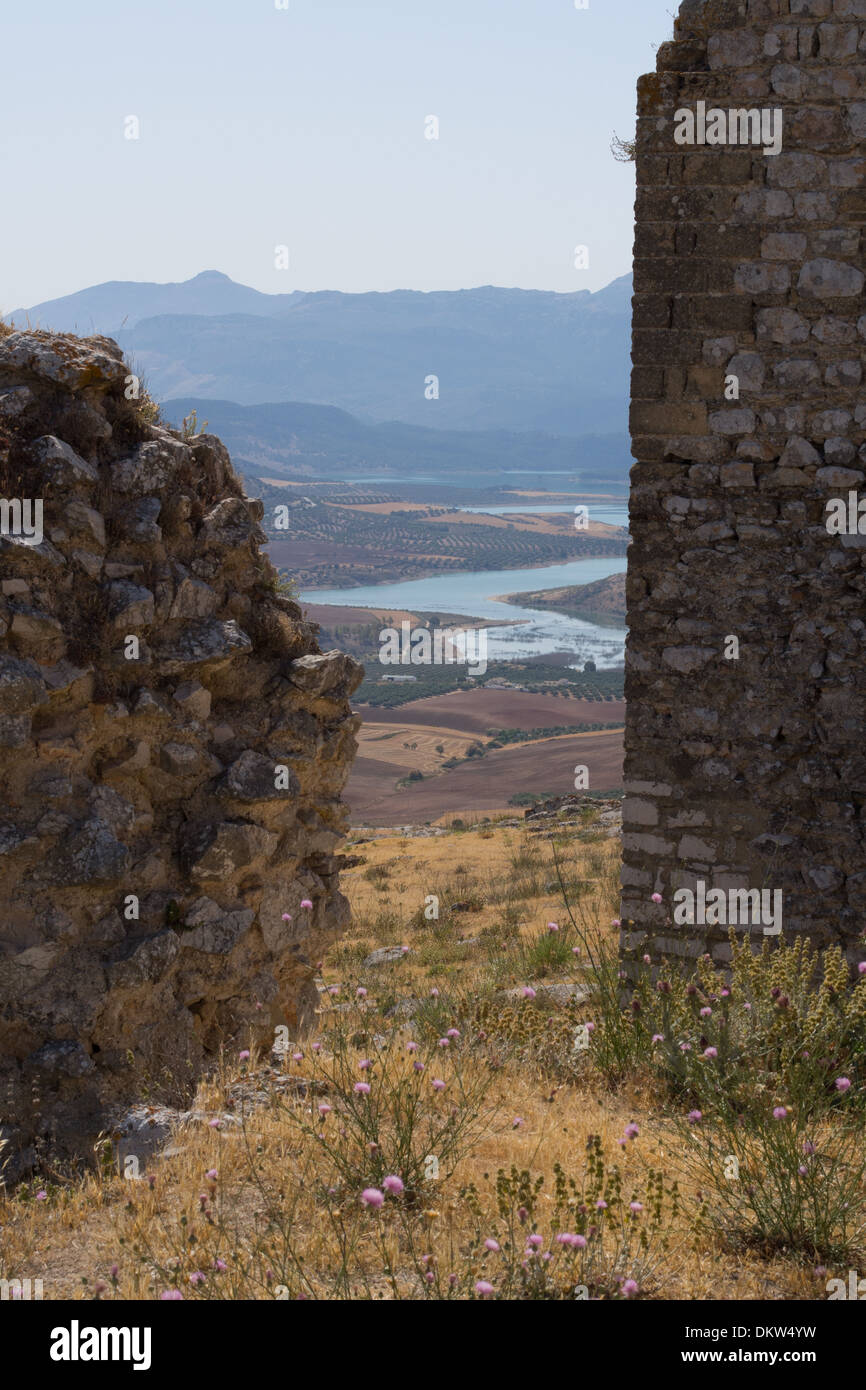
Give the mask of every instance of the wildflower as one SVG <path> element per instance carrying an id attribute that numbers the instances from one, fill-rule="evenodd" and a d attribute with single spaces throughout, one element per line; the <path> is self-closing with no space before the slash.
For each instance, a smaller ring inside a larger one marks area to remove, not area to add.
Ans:
<path id="1" fill-rule="evenodd" d="M 634 1139 L 638 1137 L 640 1131 L 638 1125 L 631 1121 L 624 1129 L 624 1136 L 628 1139 Z"/>
<path id="2" fill-rule="evenodd" d="M 461 1037 L 460 1031 L 456 1028 L 453 1027 L 447 1030 L 447 1037 L 454 1039 Z"/>
<path id="3" fill-rule="evenodd" d="M 304 1056 L 303 1052 L 298 1051 L 292 1054 L 292 1057 L 295 1062 L 299 1062 L 303 1060 Z"/>
<path id="4" fill-rule="evenodd" d="M 524 986 L 522 990 L 522 996 L 526 999 L 531 1000 L 536 998 L 536 991 L 530 986 Z"/>
<path id="5" fill-rule="evenodd" d="M 808 1175 L 808 1168 L 805 1164 L 798 1166 L 798 1174 L 804 1177 Z"/>
<path id="6" fill-rule="evenodd" d="M 559 930 L 559 925 L 555 922 L 547 922 L 547 928 L 548 932 L 553 933 L 557 933 Z"/>
<path id="7" fill-rule="evenodd" d="M 636 1214 L 640 1213 L 643 1209 L 643 1204 L 638 1201 L 632 1201 L 629 1205 L 630 1209 L 632 1213 Z"/>
<path id="8" fill-rule="evenodd" d="M 649 954 L 644 954 L 642 958 L 644 964 L 651 965 L 651 958 Z"/>
<path id="9" fill-rule="evenodd" d="M 595 1205 L 597 1210 L 606 1210 L 608 1205 L 604 1199 L 598 1199 Z"/>
<path id="10" fill-rule="evenodd" d="M 725 998 L 730 996 L 730 990 L 727 988 L 723 988 L 720 992 L 721 998 Z"/>
<path id="11" fill-rule="evenodd" d="M 691 1051 L 691 1044 L 684 1042 L 679 1045 L 680 1050 L 684 1053 Z"/>
<path id="12" fill-rule="evenodd" d="M 226 1262 L 219 1258 L 213 1260 L 213 1268 L 218 1272 L 224 1272 L 227 1270 L 227 1266 Z"/>
<path id="13" fill-rule="evenodd" d="M 438 1039 L 438 1046 L 444 1048 L 450 1047 L 450 1039 L 446 1037 Z"/>
<path id="14" fill-rule="evenodd" d="M 431 998 L 438 998 L 440 993 L 439 989 L 437 987 L 433 987 L 430 992 Z"/>
<path id="15" fill-rule="evenodd" d="M 709 1006 L 705 1006 L 700 1009 L 700 1017 L 708 1017 L 712 1016 L 712 1010 Z"/>
<path id="16" fill-rule="evenodd" d="M 665 980 L 659 980 L 656 985 L 656 991 L 660 993 L 667 994 L 671 993 L 671 983 Z"/>
<path id="17" fill-rule="evenodd" d="M 333 997 L 339 994 L 339 987 L 334 985 L 331 986 L 329 986 L 327 991 L 329 995 Z"/>
<path id="18" fill-rule="evenodd" d="M 369 1083 L 360 1081 L 355 1083 L 353 1089 L 355 1093 L 363 1095 L 369 1095 L 371 1091 L 371 1087 Z"/>
<path id="19" fill-rule="evenodd" d="M 527 1244 L 529 1247 L 537 1249 L 543 1244 L 543 1239 L 541 1235 L 536 1233 L 532 1233 L 527 1238 Z"/>
<path id="20" fill-rule="evenodd" d="M 866 961 L 861 961 L 858 965 L 858 973 L 862 975 L 862 974 L 866 974 Z"/>
<path id="21" fill-rule="evenodd" d="M 216 1129 L 222 1129 L 222 1120 L 218 1118 L 215 1118 L 208 1121 L 209 1127 Z"/>
<path id="22" fill-rule="evenodd" d="M 516 1116 L 512 1122 L 512 1128 L 515 1129 L 521 1128 L 524 1122 L 522 1117 Z"/>
<path id="23" fill-rule="evenodd" d="M 408 954 L 410 950 L 409 946 L 403 945 L 401 948 L 401 952 L 403 955 Z"/>
<path id="24" fill-rule="evenodd" d="M 113 1282 L 116 1282 L 119 1276 L 119 1266 L 115 1263 L 110 1266 L 109 1274 Z"/>
<path id="25" fill-rule="evenodd" d="M 367 992 L 366 988 L 362 987 L 358 987 L 356 990 L 356 995 L 359 999 L 363 999 L 367 997 Z"/>
<path id="26" fill-rule="evenodd" d="M 332 1107 L 328 1104 L 323 1102 L 318 1105 L 318 1113 L 323 1116 L 332 1113 Z"/>
<path id="27" fill-rule="evenodd" d="M 838 1091 L 843 1093 L 850 1089 L 852 1082 L 846 1077 L 838 1077 L 835 1082 L 835 1086 Z"/>
<path id="28" fill-rule="evenodd" d="M 48 1196 L 47 1191 L 41 1190 L 35 1194 L 35 1200 L 39 1201 L 43 1201 L 47 1200 Z"/>
<path id="29" fill-rule="evenodd" d="M 487 1238 L 484 1243 L 486 1249 L 494 1253 L 499 1252 L 501 1248 L 499 1243 L 493 1238 Z"/>
<path id="30" fill-rule="evenodd" d="M 557 1235 L 556 1240 L 558 1244 L 567 1246 L 571 1248 L 582 1248 L 586 1246 L 586 1241 L 584 1237 L 573 1233 L 565 1232 Z"/>
<path id="31" fill-rule="evenodd" d="M 716 1048 L 712 1046 L 708 1046 L 704 1051 L 703 1055 L 708 1058 L 715 1058 L 718 1056 L 718 1052 Z"/>
<path id="32" fill-rule="evenodd" d="M 164 1291 L 160 1294 L 160 1301 L 172 1301 L 183 1300 L 183 1296 L 179 1289 L 173 1288 Z"/>
<path id="33" fill-rule="evenodd" d="M 383 1187 L 387 1192 L 398 1195 L 404 1191 L 404 1185 L 402 1179 L 396 1175 L 390 1175 L 385 1177 L 383 1183 Z"/>
<path id="34" fill-rule="evenodd" d="M 322 1044 L 317 1041 L 312 1043 L 312 1049 L 316 1054 L 321 1050 Z"/>
<path id="35" fill-rule="evenodd" d="M 372 1064 L 369 1059 L 363 1059 L 359 1061 L 359 1069 L 364 1070 L 369 1069 Z"/>
<path id="36" fill-rule="evenodd" d="M 313 910 L 313 902 L 309 899 L 305 899 L 301 901 L 300 906 L 302 909 L 309 910 Z"/>
<path id="37" fill-rule="evenodd" d="M 812 1141 L 806 1140 L 803 1144 L 803 1152 L 808 1155 L 814 1155 L 817 1151 L 816 1145 Z"/>
<path id="38" fill-rule="evenodd" d="M 206 1171 L 205 1176 L 211 1181 L 216 1181 L 218 1178 L 218 1169 L 212 1168 Z"/>
<path id="39" fill-rule="evenodd" d="M 439 1079 L 434 1079 L 431 1084 L 433 1089 L 437 1091 L 444 1091 L 446 1084 L 443 1080 Z"/>
<path id="40" fill-rule="evenodd" d="M 662 895 L 658 893 L 651 894 L 651 900 L 653 903 L 660 904 L 663 900 Z"/>
<path id="41" fill-rule="evenodd" d="M 287 921 L 292 921 L 292 915 L 286 912 L 282 914 L 282 920 Z"/>
<path id="42" fill-rule="evenodd" d="M 205 1276 L 203 1272 L 199 1271 L 195 1271 L 189 1275 L 189 1282 L 194 1286 L 205 1282 Z"/>
<path id="43" fill-rule="evenodd" d="M 594 1022 L 588 1020 L 584 1026 L 588 1033 L 592 1033 L 596 1026 Z"/>
<path id="44" fill-rule="evenodd" d="M 475 1290 L 479 1297 L 484 1298 L 488 1297 L 494 1293 L 494 1286 L 485 1280 L 480 1280 L 475 1283 Z"/>
<path id="45" fill-rule="evenodd" d="M 366 1207 L 379 1209 L 383 1204 L 384 1200 L 383 1193 L 375 1188 L 366 1188 L 361 1195 L 361 1203 Z"/>
<path id="46" fill-rule="evenodd" d="M 422 1072 L 425 1068 L 425 1063 L 416 1060 L 413 1064 L 413 1069 L 417 1072 Z"/>
<path id="47" fill-rule="evenodd" d="M 621 919 L 613 919 L 610 925 L 614 928 L 620 928 L 622 924 Z"/>
<path id="48" fill-rule="evenodd" d="M 687 1117 L 690 1124 L 698 1124 L 702 1119 L 702 1112 L 696 1109 L 689 1112 Z"/>
<path id="49" fill-rule="evenodd" d="M 782 1106 L 778 1106 L 773 1109 L 773 1118 L 777 1120 L 782 1120 L 788 1118 L 788 1111 L 786 1107 Z"/>
<path id="50" fill-rule="evenodd" d="M 572 953 L 576 956 L 580 956 L 580 947 L 576 946 L 572 948 Z"/>
<path id="51" fill-rule="evenodd" d="M 453 1289 L 457 1283 L 457 1275 L 454 1273 L 450 1273 L 448 1282 L 449 1287 Z"/>
<path id="52" fill-rule="evenodd" d="M 418 1047 L 417 1043 L 413 1041 L 407 1042 L 406 1048 L 407 1052 L 412 1053 L 416 1052 Z"/>
<path id="53" fill-rule="evenodd" d="M 518 1208 L 517 1215 L 521 1224 L 525 1224 L 529 1214 L 527 1209 L 523 1206 Z"/>
<path id="54" fill-rule="evenodd" d="M 629 1279 L 624 1282 L 622 1286 L 622 1292 L 627 1298 L 639 1292 L 638 1284 L 633 1280 Z"/>
<path id="55" fill-rule="evenodd" d="M 659 1034 L 654 1034 L 652 1038 L 652 1044 L 665 1041 L 663 1035 Z"/>

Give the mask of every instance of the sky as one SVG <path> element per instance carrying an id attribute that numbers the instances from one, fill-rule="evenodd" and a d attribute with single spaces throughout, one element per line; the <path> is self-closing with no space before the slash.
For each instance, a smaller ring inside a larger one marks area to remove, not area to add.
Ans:
<path id="1" fill-rule="evenodd" d="M 455 289 L 487 284 L 560 291 L 600 288 L 631 269 L 634 168 L 612 158 L 610 140 L 634 135 L 636 78 L 655 68 L 655 47 L 671 37 L 676 0 L 572 0 L 148 0 L 144 5 L 115 0 L 39 0 L 0 20 L 4 72 L 0 81 L 0 151 L 7 197 L 0 229 L 0 313 L 28 306 L 108 280 L 180 281 L 213 268 L 262 291 Z"/>

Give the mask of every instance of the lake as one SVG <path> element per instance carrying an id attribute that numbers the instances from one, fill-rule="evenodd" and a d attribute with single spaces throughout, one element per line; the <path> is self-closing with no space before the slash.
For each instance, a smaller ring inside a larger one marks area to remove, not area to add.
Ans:
<path id="1" fill-rule="evenodd" d="M 626 632 L 623 628 L 604 627 L 556 613 L 501 602 L 496 595 L 589 583 L 626 570 L 626 557 L 600 557 L 543 567 L 476 572 L 458 572 L 422 579 L 344 589 L 307 589 L 301 592 L 302 602 L 413 611 L 433 611 L 504 621 L 516 626 L 493 629 L 488 634 L 488 661 L 509 660 L 564 651 L 573 652 L 576 666 L 591 658 L 601 670 L 623 664 Z"/>

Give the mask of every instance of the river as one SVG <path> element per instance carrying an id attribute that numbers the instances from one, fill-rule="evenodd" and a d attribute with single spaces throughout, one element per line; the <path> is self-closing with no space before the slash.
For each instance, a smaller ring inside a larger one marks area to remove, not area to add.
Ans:
<path id="1" fill-rule="evenodd" d="M 488 631 L 488 661 L 509 660 L 566 651 L 574 653 L 574 664 L 580 666 L 591 658 L 601 670 L 621 665 L 624 658 L 625 629 L 614 627 L 604 627 L 560 614 L 502 602 L 501 595 L 588 583 L 626 570 L 626 557 L 601 557 L 536 568 L 473 572 L 458 572 L 422 579 L 344 589 L 305 589 L 301 594 L 302 602 L 382 609 L 448 613 L 507 622 L 514 625 Z"/>

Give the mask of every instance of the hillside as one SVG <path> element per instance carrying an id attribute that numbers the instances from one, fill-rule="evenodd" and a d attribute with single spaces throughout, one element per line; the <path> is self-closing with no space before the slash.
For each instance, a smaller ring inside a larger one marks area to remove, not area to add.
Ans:
<path id="1" fill-rule="evenodd" d="M 630 462 L 628 438 L 625 433 L 564 438 L 543 431 L 512 433 L 501 430 L 445 430 L 399 422 L 369 423 L 339 408 L 293 401 L 243 405 L 198 394 L 164 400 L 161 413 L 176 426 L 193 411 L 224 439 L 238 465 L 249 473 L 321 480 L 392 476 L 395 481 L 449 475 L 460 485 L 475 481 L 482 487 L 502 487 L 503 475 L 523 472 L 562 485 L 569 473 L 584 486 L 626 487 Z"/>
<path id="2" fill-rule="evenodd" d="M 539 431 L 570 435 L 613 433 L 623 428 L 628 396 L 631 279 L 625 275 L 598 292 L 559 293 L 488 286 L 456 291 L 347 294 L 329 291 L 264 296 L 212 271 L 175 286 L 115 282 L 16 311 L 15 320 L 57 329 L 76 324 L 82 332 L 112 333 L 146 377 L 152 394 L 160 399 L 194 396 L 252 404 L 268 401 L 304 401 L 340 407 L 372 421 L 398 420 L 439 429 Z M 439 399 L 425 399 L 425 382 L 434 374 L 439 380 Z"/>
<path id="3" fill-rule="evenodd" d="M 574 617 L 605 623 L 620 625 L 626 621 L 626 576 L 623 571 L 585 585 L 575 586 L 509 595 L 507 600 L 530 607 L 549 609 Z"/>

